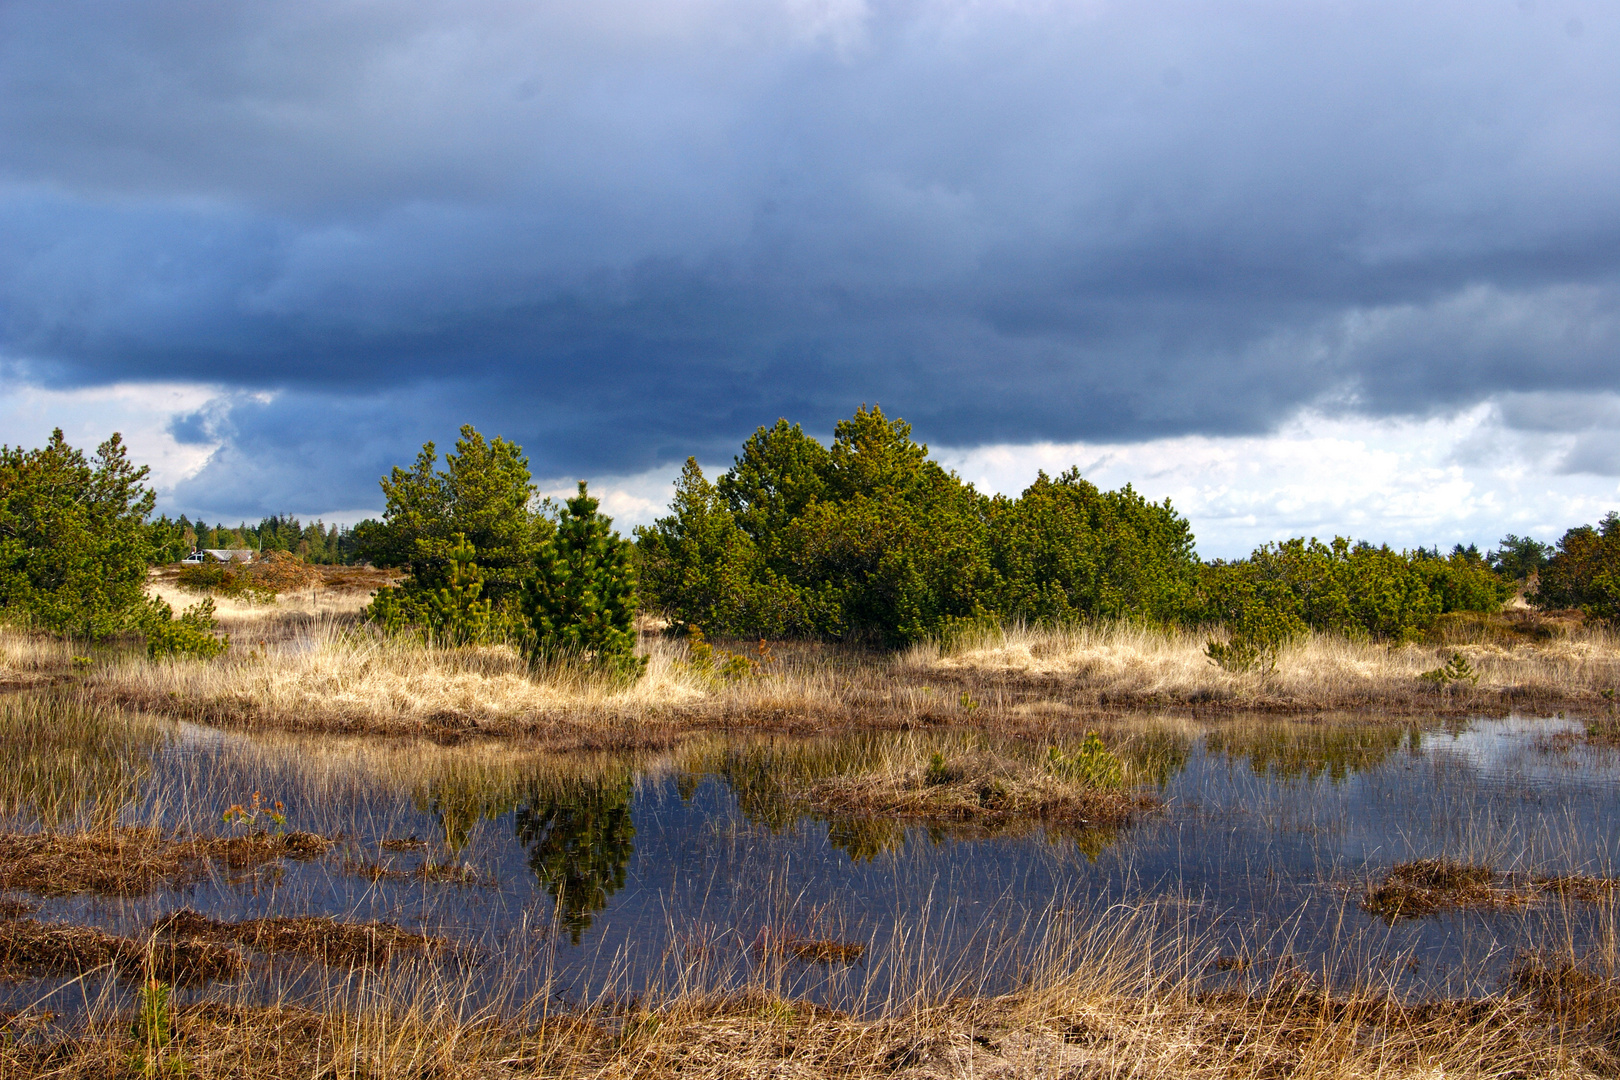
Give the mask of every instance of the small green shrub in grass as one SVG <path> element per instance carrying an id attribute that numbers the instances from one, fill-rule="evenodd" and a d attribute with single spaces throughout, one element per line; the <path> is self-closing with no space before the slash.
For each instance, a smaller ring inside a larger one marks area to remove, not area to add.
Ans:
<path id="1" fill-rule="evenodd" d="M 1048 770 L 1064 779 L 1091 787 L 1118 787 L 1124 780 L 1124 770 L 1120 759 L 1107 748 L 1098 733 L 1089 731 L 1077 749 L 1066 755 L 1056 747 L 1048 747 Z"/>
<path id="2" fill-rule="evenodd" d="M 151 659 L 172 658 L 210 659 L 224 652 L 229 646 L 228 636 L 218 636 L 212 598 L 208 598 L 184 610 L 177 618 L 167 603 L 160 600 L 152 601 L 152 610 L 146 626 L 147 651 Z"/>
<path id="3" fill-rule="evenodd" d="M 1467 682 L 1474 686 L 1478 684 L 1479 676 L 1464 655 L 1455 651 L 1444 666 L 1423 672 L 1418 676 L 1422 680 L 1443 687 L 1455 682 Z"/>

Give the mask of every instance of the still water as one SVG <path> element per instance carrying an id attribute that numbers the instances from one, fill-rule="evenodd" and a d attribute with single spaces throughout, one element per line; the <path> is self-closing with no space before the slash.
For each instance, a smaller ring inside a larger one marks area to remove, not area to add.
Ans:
<path id="1" fill-rule="evenodd" d="M 19 832 L 93 817 L 197 831 L 228 832 L 221 815 L 256 792 L 284 806 L 288 827 L 342 838 L 331 854 L 136 897 L 33 898 L 39 920 L 91 925 L 137 938 L 162 915 L 185 906 L 222 919 L 311 914 L 390 922 L 451 938 L 467 971 L 571 1002 L 634 994 L 698 956 L 726 978 L 744 978 L 778 940 L 829 940 L 865 946 L 845 962 L 784 965 L 785 989 L 824 996 L 883 994 L 924 966 L 938 983 L 994 992 L 1016 984 L 1032 943 L 1058 918 L 1081 924 L 1127 906 L 1150 912 L 1153 923 L 1197 941 L 1200 964 L 1220 956 L 1289 963 L 1331 981 L 1380 980 L 1408 995 L 1491 992 L 1522 950 L 1595 938 L 1614 922 L 1612 909 L 1538 905 L 1381 922 L 1358 907 L 1367 884 L 1400 860 L 1441 855 L 1517 873 L 1613 874 L 1620 815 L 1620 755 L 1586 743 L 1583 723 L 1530 718 L 1378 725 L 1239 719 L 1200 724 L 1150 717 L 1120 729 L 1161 804 L 1119 829 L 1062 832 L 1030 826 L 995 833 L 816 817 L 793 798 L 806 781 L 868 755 L 885 737 L 975 741 L 971 733 L 811 740 L 713 739 L 664 755 L 557 757 L 508 748 L 242 735 L 157 723 L 116 750 L 125 760 L 71 774 L 81 786 L 62 811 L 62 793 L 7 791 L 5 829 Z M 403 876 L 425 863 L 470 867 L 477 884 L 451 884 Z M 5 994 L 49 994 L 38 979 Z"/>

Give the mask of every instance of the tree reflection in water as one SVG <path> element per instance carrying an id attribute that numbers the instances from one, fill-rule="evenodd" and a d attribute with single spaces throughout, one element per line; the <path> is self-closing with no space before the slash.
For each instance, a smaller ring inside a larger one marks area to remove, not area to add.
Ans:
<path id="1" fill-rule="evenodd" d="M 628 775 L 617 780 L 587 781 L 565 787 L 531 791 L 529 800 L 517 809 L 514 826 L 517 838 L 529 852 L 528 864 L 556 901 L 558 921 L 577 946 L 596 913 L 605 909 L 612 895 L 624 886 L 635 833 L 630 810 L 632 783 Z"/>
<path id="2" fill-rule="evenodd" d="M 1255 776 L 1274 776 L 1280 779 L 1313 781 L 1323 776 L 1338 784 L 1351 775 L 1376 768 L 1401 749 L 1416 756 L 1422 744 L 1422 729 L 1414 724 L 1265 722 L 1259 723 L 1236 721 L 1229 726 L 1212 728 L 1205 736 L 1205 748 L 1210 755 L 1223 754 L 1229 760 L 1244 759 Z"/>

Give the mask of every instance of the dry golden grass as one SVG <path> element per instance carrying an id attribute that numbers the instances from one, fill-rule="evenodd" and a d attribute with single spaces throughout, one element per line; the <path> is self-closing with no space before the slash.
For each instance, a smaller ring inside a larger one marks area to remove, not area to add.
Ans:
<path id="1" fill-rule="evenodd" d="M 339 618 L 299 622 L 282 614 L 280 632 L 268 631 L 259 639 L 235 637 L 231 651 L 215 662 L 154 662 L 134 654 L 108 659 L 88 676 L 86 686 L 103 699 L 177 717 L 229 725 L 396 734 L 430 732 L 440 735 L 545 734 L 557 747 L 636 747 L 665 745 L 696 728 L 768 721 L 790 726 L 883 715 L 911 717 L 944 701 L 936 688 L 896 684 L 886 657 L 810 644 L 789 649 L 791 654 L 733 678 L 690 664 L 685 643 L 647 633 L 642 639 L 650 661 L 645 675 L 631 685 L 566 665 L 533 671 L 516 649 L 503 645 L 450 649 L 383 635 Z"/>
<path id="2" fill-rule="evenodd" d="M 41 684 L 72 669 L 74 655 L 69 644 L 53 637 L 30 633 L 0 623 L 0 691 L 21 689 Z"/>
<path id="3" fill-rule="evenodd" d="M 630 686 L 566 669 L 534 676 L 520 653 L 510 647 L 442 648 L 324 621 L 300 629 L 289 638 L 245 650 L 238 644 L 220 661 L 155 663 L 133 655 L 97 669 L 89 685 L 119 700 L 167 713 L 229 723 L 258 723 L 273 727 L 403 733 L 428 730 L 495 734 L 607 714 L 640 716 L 656 706 L 676 706 L 702 698 L 703 691 L 679 670 L 670 651 L 656 648 L 646 676 Z"/>
<path id="4" fill-rule="evenodd" d="M 1106 911 L 1057 926 L 1028 958 L 1024 986 L 1010 995 L 977 995 L 972 985 L 921 981 L 896 994 L 844 1012 L 785 997 L 772 988 L 769 963 L 745 986 L 716 990 L 692 962 L 671 973 L 668 988 L 629 1001 L 620 994 L 565 1008 L 543 994 L 511 1007 L 470 1004 L 462 982 L 420 962 L 355 966 L 347 979 L 298 1000 L 264 1005 L 219 987 L 174 1010 L 172 1042 L 139 1046 L 130 1010 L 105 997 L 75 1026 L 45 1028 L 36 1012 L 6 1017 L 12 1032 L 34 1032 L 0 1041 L 0 1075 L 81 1078 L 126 1075 L 143 1050 L 150 1074 L 213 1078 L 395 1077 L 484 1078 L 504 1077 L 721 1078 L 1000 1078 L 1107 1077 L 1120 1080 L 1428 1078 L 1591 1077 L 1612 1075 L 1620 1062 L 1611 1048 L 1616 984 L 1599 961 L 1553 957 L 1523 964 L 1516 985 L 1490 997 L 1405 1004 L 1374 987 L 1328 992 L 1299 970 L 1261 985 L 1208 988 L 1201 978 L 1214 960 L 1196 939 L 1154 931 L 1151 911 Z"/>
<path id="5" fill-rule="evenodd" d="M 132 651 L 102 653 L 82 681 L 98 698 L 174 717 L 223 725 L 454 737 L 525 734 L 560 748 L 661 748 L 695 731 L 746 728 L 804 733 L 834 729 L 968 726 L 1007 731 L 1085 725 L 1131 710 L 1184 710 L 1190 713 L 1371 711 L 1394 715 L 1573 710 L 1607 712 L 1620 681 L 1620 639 L 1600 629 L 1525 612 L 1447 623 L 1437 635 L 1450 643 L 1386 645 L 1315 633 L 1283 650 L 1273 671 L 1223 671 L 1203 654 L 1209 634 L 1118 624 L 1046 629 L 1016 627 L 893 654 L 810 642 L 775 643 L 767 649 L 735 644 L 731 666 L 694 664 L 685 641 L 643 631 L 648 673 L 631 686 L 565 667 L 534 671 L 507 645 L 449 649 L 381 635 L 352 616 L 364 593 L 343 602 L 260 606 L 222 602 L 222 623 L 233 635 L 231 651 L 214 662 L 152 661 Z M 74 669 L 64 648 L 12 633 L 0 639 L 6 669 L 34 678 L 71 678 Z M 1464 657 L 1479 679 L 1439 685 L 1420 677 L 1456 655 Z"/>
<path id="6" fill-rule="evenodd" d="M 1620 685 L 1620 639 L 1603 629 L 1577 628 L 1538 641 L 1526 634 L 1516 641 L 1484 623 L 1471 635 L 1459 625 L 1446 628 L 1449 645 L 1362 643 L 1339 636 L 1315 633 L 1281 651 L 1274 671 L 1239 673 L 1223 670 L 1206 658 L 1205 644 L 1220 631 L 1163 630 L 1128 624 L 1097 625 L 1054 629 L 1015 627 L 966 639 L 946 650 L 935 644 L 913 648 L 899 661 L 899 670 L 923 675 L 944 674 L 961 680 L 998 679 L 1011 687 L 1040 687 L 1073 703 L 1315 710 L 1363 707 L 1438 710 L 1533 706 L 1540 704 L 1604 706 L 1602 692 Z M 1443 665 L 1456 652 L 1465 657 L 1479 677 L 1477 684 L 1462 682 L 1440 689 L 1418 676 Z"/>

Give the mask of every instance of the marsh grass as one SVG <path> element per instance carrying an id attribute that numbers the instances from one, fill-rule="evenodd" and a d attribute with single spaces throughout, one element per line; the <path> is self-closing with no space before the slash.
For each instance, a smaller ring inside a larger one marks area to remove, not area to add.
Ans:
<path id="1" fill-rule="evenodd" d="M 1026 760 L 989 750 L 957 752 L 948 756 L 935 750 L 933 758 L 922 762 L 904 745 L 866 770 L 830 776 L 815 783 L 805 792 L 807 805 L 825 815 L 880 817 L 927 824 L 954 823 L 994 827 L 1016 822 L 1061 825 L 1119 825 L 1156 803 L 1148 794 L 1084 782 L 1053 770 L 1046 762 Z"/>
<path id="2" fill-rule="evenodd" d="M 1580 874 L 1541 875 L 1501 874 L 1488 865 L 1473 864 L 1446 858 L 1426 858 L 1396 864 L 1381 880 L 1369 887 L 1361 904 L 1363 909 L 1392 923 L 1401 918 L 1418 918 L 1444 911 L 1463 908 L 1492 908 L 1522 906 L 1544 900 L 1611 905 L 1620 893 L 1620 879 Z"/>
<path id="3" fill-rule="evenodd" d="M 70 690 L 39 694 L 13 694 L 0 696 L 0 778 L 0 817 L 28 818 L 47 828 L 78 820 L 108 823 L 129 803 L 150 773 L 150 754 L 168 739 L 167 724 L 98 704 L 83 693 Z"/>
<path id="4" fill-rule="evenodd" d="M 31 688 L 76 670 L 75 654 L 69 643 L 48 635 L 31 633 L 19 628 L 0 624 L 0 692 Z"/>
<path id="5" fill-rule="evenodd" d="M 1609 700 L 1601 692 L 1620 684 L 1620 640 L 1605 629 L 1579 626 L 1576 621 L 1527 615 L 1517 618 L 1547 630 L 1545 635 L 1497 633 L 1489 618 L 1472 629 L 1462 623 L 1448 624 L 1433 644 L 1392 644 L 1314 633 L 1281 648 L 1274 671 L 1241 673 L 1224 670 L 1204 656 L 1205 643 L 1223 630 L 1182 631 L 1129 624 L 1103 624 L 1064 628 L 1009 627 L 960 637 L 947 649 L 935 644 L 916 647 L 900 659 L 899 669 L 919 675 L 948 674 L 960 679 L 999 677 L 1011 687 L 1040 687 L 1063 701 L 1096 705 L 1225 707 L 1297 711 L 1370 707 L 1391 712 L 1476 710 L 1579 703 L 1595 710 Z M 1479 677 L 1477 684 L 1439 685 L 1420 676 L 1460 654 Z"/>
<path id="6" fill-rule="evenodd" d="M 342 865 L 343 871 L 372 881 L 413 881 L 469 887 L 497 887 L 498 882 L 479 873 L 477 869 L 469 866 L 428 861 L 407 869 L 400 869 L 387 863 L 360 859 L 345 859 Z"/>
<path id="7" fill-rule="evenodd" d="M 49 976 L 79 976 L 106 968 L 127 979 L 159 978 L 168 983 L 197 984 L 235 977 L 243 972 L 246 963 L 238 951 L 211 940 L 140 940 L 110 934 L 92 927 L 40 922 L 29 917 L 0 921 L 0 980 L 12 981 Z"/>
<path id="8" fill-rule="evenodd" d="M 924 934 L 897 932 L 898 953 L 868 963 L 833 962 L 839 978 L 856 980 L 848 1003 L 836 1008 L 781 993 L 779 964 L 757 964 L 742 985 L 730 976 L 737 961 L 689 951 L 671 954 L 662 983 L 633 997 L 617 989 L 565 1005 L 549 992 L 500 1000 L 470 998 L 465 976 L 426 960 L 361 963 L 313 993 L 266 1002 L 224 983 L 171 1007 L 172 1039 L 156 1057 L 161 1066 L 194 1078 L 593 1076 L 728 1078 L 742 1076 L 839 1077 L 1100 1076 L 1165 1080 L 1172 1078 L 1523 1077 L 1608 1075 L 1619 1063 L 1611 1048 L 1616 987 L 1599 958 L 1527 957 L 1504 992 L 1476 998 L 1406 1002 L 1372 982 L 1330 990 L 1309 972 L 1287 967 L 1268 977 L 1242 971 L 1243 984 L 1210 985 L 1217 958 L 1206 942 L 1152 905 L 1054 913 L 1039 936 L 1018 955 L 1020 986 L 1011 993 L 987 995 L 973 973 L 942 971 Z M 13 1018 L 20 1036 L 0 1041 L 0 1075 L 122 1076 L 136 1044 L 132 1021 L 140 1001 L 102 991 L 73 1024 L 40 1023 L 37 1010 Z M 908 978 L 887 978 L 878 996 L 862 995 L 877 969 L 907 968 Z M 785 965 L 804 961 L 773 949 Z"/>
<path id="9" fill-rule="evenodd" d="M 1571 709 L 1605 713 L 1620 682 L 1620 644 L 1609 632 L 1527 615 L 1548 637 L 1449 626 L 1445 644 L 1389 644 L 1313 634 L 1282 649 L 1274 671 L 1236 673 L 1211 663 L 1203 650 L 1212 634 L 1120 624 L 981 631 L 892 653 L 810 642 L 773 643 L 766 662 L 715 667 L 683 640 L 643 631 L 641 649 L 649 659 L 647 675 L 632 684 L 568 663 L 532 668 L 518 649 L 503 645 L 452 648 L 379 633 L 338 608 L 298 608 L 286 603 L 225 613 L 233 648 L 215 662 L 153 661 L 130 650 L 108 654 L 81 676 L 84 686 L 102 700 L 174 717 L 225 726 L 390 734 L 428 733 L 440 738 L 525 735 L 559 748 L 666 748 L 693 732 L 740 728 L 792 732 L 961 726 L 1012 732 L 1147 709 L 1180 709 L 1191 713 L 1356 711 L 1408 715 Z M 17 647 L 13 669 L 68 664 L 49 649 Z M 1460 656 L 1479 681 L 1437 682 L 1423 677 Z"/>
<path id="10" fill-rule="evenodd" d="M 1361 907 L 1390 921 L 1403 917 L 1419 917 L 1450 908 L 1493 905 L 1522 901 L 1518 893 L 1495 886 L 1493 870 L 1489 867 L 1462 863 L 1447 859 L 1436 858 L 1411 861 L 1395 865 L 1378 884 L 1369 889 Z"/>
<path id="11" fill-rule="evenodd" d="M 929 920 L 897 921 L 889 935 L 861 940 L 824 911 L 797 911 L 785 895 L 769 923 L 777 949 L 672 918 L 663 964 L 646 979 L 615 955 L 599 988 L 575 997 L 545 978 L 564 927 L 485 951 L 482 966 L 448 961 L 462 946 L 385 945 L 392 931 L 290 914 L 233 922 L 196 915 L 142 937 L 37 921 L 18 931 L 17 974 L 79 980 L 10 1017 L 12 1038 L 0 1040 L 0 1076 L 129 1076 L 141 1003 L 129 984 L 155 977 L 198 985 L 172 997 L 171 1041 L 146 1052 L 158 1075 L 213 1077 L 840 1077 L 1044 1076 L 1300 1078 L 1613 1075 L 1612 945 L 1587 953 L 1537 952 L 1502 991 L 1440 1000 L 1403 991 L 1381 967 L 1354 964 L 1353 942 L 1337 951 L 1332 972 L 1292 961 L 1286 932 L 1256 935 L 1234 965 L 1232 943 L 1190 928 L 1190 904 L 1172 898 L 1121 905 L 1055 898 L 1051 908 L 1012 926 L 986 926 L 974 949 L 942 950 Z M 724 768 L 746 812 L 791 821 L 792 805 L 774 801 L 841 774 L 926 775 L 937 753 L 944 773 L 982 754 L 1023 770 L 1043 768 L 1051 740 L 1003 739 L 972 731 L 875 733 L 834 740 L 700 738 L 671 751 L 557 756 L 540 744 L 386 739 L 280 733 L 249 737 L 186 730 L 184 738 L 207 736 L 219 767 L 166 794 L 169 830 L 213 821 L 246 778 L 300 798 L 288 808 L 299 826 L 335 832 L 362 788 L 397 788 L 441 816 L 444 837 L 403 838 L 388 819 L 362 823 L 370 833 L 434 855 L 457 846 L 486 814 L 549 797 Z M 1315 741 L 1298 756 L 1277 748 L 1276 723 L 1227 722 L 1233 755 L 1256 755 L 1269 774 L 1281 761 L 1311 777 L 1379 761 L 1389 747 L 1364 733 Z M 1151 782 L 1197 733 L 1184 719 L 1103 725 L 1100 738 L 1120 761 L 1124 786 Z M 246 968 L 209 983 L 163 953 L 207 946 L 193 965 L 235 955 Z M 110 732 L 117 712 L 89 702 L 69 730 Z M 1613 926 L 1614 902 L 1599 888 L 1595 919 Z M 95 983 L 96 971 L 118 971 L 123 988 Z M 1554 914 L 1567 897 L 1549 887 L 1542 893 Z M 1079 747 L 1080 731 L 1056 746 L 1065 758 Z M 304 961 L 321 969 L 319 979 L 293 977 Z M 1001 993 L 995 973 L 1012 971 L 1014 990 Z M 42 1008 L 57 1008 L 71 1017 L 43 1023 Z M 1542 941 L 1558 936 L 1551 913 Z"/>
<path id="12" fill-rule="evenodd" d="M 907 826 L 924 825 L 941 836 L 1023 833 L 1032 829 L 1093 830 L 1123 825 L 1158 802 L 1146 788 L 1159 778 L 1164 754 L 1160 739 L 1133 734 L 1110 734 L 1120 754 L 1105 750 L 1098 735 L 1056 743 L 999 738 L 972 731 L 869 733 L 820 738 L 708 736 L 686 742 L 670 759 L 684 790 L 692 790 L 705 774 L 724 777 L 746 818 L 778 831 L 809 813 L 828 819 L 832 844 L 860 860 L 900 846 Z M 1080 748 L 1094 744 L 1116 771 L 1107 784 L 1063 767 Z"/>

